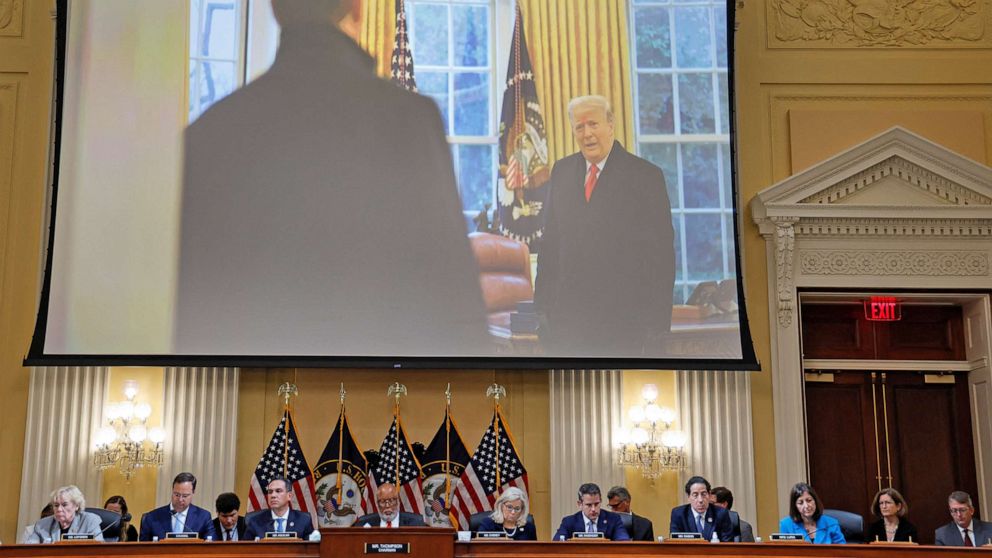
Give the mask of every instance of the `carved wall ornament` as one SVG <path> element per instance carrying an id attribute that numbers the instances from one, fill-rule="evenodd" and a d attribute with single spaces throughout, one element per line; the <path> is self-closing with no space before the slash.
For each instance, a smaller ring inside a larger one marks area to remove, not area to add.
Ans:
<path id="1" fill-rule="evenodd" d="M 987 46 L 987 15 L 990 8 L 988 0 L 770 0 L 769 8 L 776 40 L 787 43 L 808 42 L 809 46 L 872 47 L 970 46 L 975 47 Z"/>
<path id="2" fill-rule="evenodd" d="M 793 256 L 795 240 L 795 234 L 794 225 L 799 219 L 789 218 L 784 219 L 772 218 L 776 226 L 774 240 L 776 261 L 777 313 L 780 327 L 787 328 L 791 325 L 795 308 L 795 292 L 793 280 Z"/>
<path id="3" fill-rule="evenodd" d="M 852 236 L 875 237 L 879 236 L 912 237 L 978 237 L 985 238 L 992 237 L 992 219 L 899 219 L 836 217 L 824 217 L 822 218 L 805 218 L 795 226 L 796 234 L 802 236 Z"/>
<path id="4" fill-rule="evenodd" d="M 853 175 L 831 187 L 820 191 L 804 199 L 799 203 L 808 203 L 825 204 L 836 203 L 878 181 L 888 177 L 895 177 L 928 193 L 943 201 L 956 205 L 992 205 L 992 198 L 969 189 L 929 170 L 897 156 L 893 156 Z"/>
<path id="5" fill-rule="evenodd" d="M 23 4 L 23 0 L 0 0 L 0 36 L 9 36 L 18 37 L 22 35 Z"/>
<path id="6" fill-rule="evenodd" d="M 933 250 L 923 251 L 901 250 L 802 250 L 799 257 L 801 272 L 806 275 L 927 276 L 989 276 L 989 253 L 982 251 L 941 251 Z"/>

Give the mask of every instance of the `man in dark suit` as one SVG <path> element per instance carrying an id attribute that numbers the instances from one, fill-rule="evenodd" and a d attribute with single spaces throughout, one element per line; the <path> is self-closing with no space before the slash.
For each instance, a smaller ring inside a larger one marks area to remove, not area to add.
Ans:
<path id="1" fill-rule="evenodd" d="M 540 338 L 547 356 L 662 356 L 662 339 L 670 330 L 675 267 L 673 226 L 664 175 L 659 167 L 628 152 L 615 138 L 613 114 L 608 101 L 600 96 L 575 97 L 569 104 L 569 116 L 580 152 L 557 161 L 552 172 L 544 238 L 539 249 L 535 302 L 542 319 Z"/>
<path id="2" fill-rule="evenodd" d="M 962 491 L 956 491 L 951 493 L 948 499 L 949 509 L 953 522 L 939 528 L 935 532 L 935 544 L 941 546 L 981 546 L 992 542 L 992 523 L 982 521 L 974 518 L 974 509 L 970 495 Z"/>
<path id="3" fill-rule="evenodd" d="M 579 486 L 577 503 L 579 511 L 575 514 L 564 517 L 558 529 L 554 535 L 553 540 L 560 541 L 572 538 L 575 532 L 602 532 L 605 538 L 616 541 L 630 541 L 630 537 L 623 525 L 619 514 L 612 513 L 601 509 L 601 492 L 598 485 L 591 483 L 587 483 Z"/>
<path id="4" fill-rule="evenodd" d="M 741 519 L 738 512 L 731 510 L 734 501 L 733 494 L 728 488 L 722 486 L 713 488 L 710 494 L 711 504 L 724 508 L 730 516 L 734 542 L 755 542 L 752 526 L 747 522 Z"/>
<path id="5" fill-rule="evenodd" d="M 236 494 L 228 492 L 218 495 L 215 504 L 215 509 L 217 516 L 213 521 L 214 529 L 218 536 L 217 540 L 226 542 L 233 541 L 240 541 L 245 540 L 245 533 L 246 527 L 245 518 L 239 514 L 240 500 Z"/>
<path id="6" fill-rule="evenodd" d="M 707 480 L 699 476 L 694 476 L 685 484 L 685 492 L 689 503 L 672 509 L 669 533 L 692 532 L 702 533 L 703 540 L 712 540 L 714 533 L 720 542 L 731 542 L 733 538 L 733 531 L 729 515 L 722 507 L 710 505 L 710 492 L 711 486 Z"/>
<path id="7" fill-rule="evenodd" d="M 390 483 L 384 483 L 377 488 L 376 499 L 377 508 L 380 512 L 365 515 L 357 519 L 354 525 L 356 527 L 378 527 L 391 528 L 413 526 L 427 526 L 421 515 L 399 511 L 400 503 L 397 487 Z"/>
<path id="8" fill-rule="evenodd" d="M 299 539 L 308 540 L 314 532 L 312 517 L 308 513 L 291 509 L 290 502 L 292 494 L 288 480 L 282 477 L 271 478 L 265 488 L 267 504 L 269 513 L 252 514 L 246 522 L 245 539 L 252 540 L 265 537 L 266 533 L 273 532 L 294 532 Z"/>
<path id="9" fill-rule="evenodd" d="M 651 521 L 645 517 L 640 516 L 631 512 L 631 496 L 629 492 L 625 487 L 619 486 L 614 486 L 608 491 L 607 496 L 608 503 L 610 510 L 622 514 L 629 514 L 631 519 L 628 533 L 633 541 L 654 541 L 653 525 Z"/>
<path id="10" fill-rule="evenodd" d="M 167 533 L 180 532 L 195 532 L 200 539 L 216 538 L 216 534 L 208 511 L 192 504 L 197 482 L 195 476 L 188 472 L 182 472 L 175 477 L 172 486 L 171 501 L 169 505 L 160 507 L 143 514 L 140 523 L 139 541 L 151 541 L 156 538 L 160 540 L 165 539 Z"/>
<path id="11" fill-rule="evenodd" d="M 437 105 L 430 99 L 402 89 L 376 76 L 373 61 L 349 35 L 361 28 L 362 0 L 272 0 L 272 10 L 282 30 L 274 64 L 266 73 L 209 108 L 186 131 L 174 351 L 184 354 L 350 355 L 379 356 L 436 355 L 475 356 L 488 354 L 490 344 L 477 268 L 470 246 L 448 145 Z"/>

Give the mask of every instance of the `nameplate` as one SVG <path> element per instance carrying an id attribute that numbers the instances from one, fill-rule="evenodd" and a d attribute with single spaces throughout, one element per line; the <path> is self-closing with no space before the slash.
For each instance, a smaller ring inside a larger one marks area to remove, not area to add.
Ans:
<path id="1" fill-rule="evenodd" d="M 572 536 L 572 540 L 595 539 L 601 539 L 605 538 L 604 533 L 600 532 L 573 532 Z"/>
<path id="2" fill-rule="evenodd" d="M 410 554 L 410 543 L 365 543 L 364 548 L 364 554 Z"/>
<path id="3" fill-rule="evenodd" d="M 296 531 L 288 531 L 286 532 L 266 532 L 264 536 L 265 539 L 294 539 L 298 538 Z"/>
<path id="4" fill-rule="evenodd" d="M 788 542 L 807 542 L 802 534 L 794 533 L 771 533 L 769 541 Z"/>
<path id="5" fill-rule="evenodd" d="M 61 540 L 66 541 L 87 541 L 95 539 L 95 534 L 77 533 L 67 533 L 61 536 Z"/>
<path id="6" fill-rule="evenodd" d="M 166 540 L 186 540 L 199 539 L 199 534 L 196 532 L 171 532 L 166 534 Z"/>
<path id="7" fill-rule="evenodd" d="M 503 539 L 507 538 L 507 534 L 502 531 L 480 531 L 475 533 L 475 538 L 482 539 Z"/>
<path id="8" fill-rule="evenodd" d="M 673 541 L 699 541 L 703 540 L 702 534 L 697 532 L 671 532 L 668 540 Z"/>

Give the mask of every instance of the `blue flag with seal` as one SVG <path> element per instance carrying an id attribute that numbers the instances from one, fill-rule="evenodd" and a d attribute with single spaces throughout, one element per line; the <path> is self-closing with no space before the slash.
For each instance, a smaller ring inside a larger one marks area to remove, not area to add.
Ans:
<path id="1" fill-rule="evenodd" d="M 351 433 L 343 404 L 338 421 L 314 469 L 318 527 L 349 527 L 361 516 L 373 512 L 372 496 L 368 480 L 368 462 Z"/>
<path id="2" fill-rule="evenodd" d="M 443 421 L 433 439 L 427 447 L 421 460 L 424 479 L 422 483 L 425 503 L 425 522 L 431 527 L 453 527 L 450 502 L 460 478 L 471 457 L 451 416 L 450 407 L 446 407 Z"/>

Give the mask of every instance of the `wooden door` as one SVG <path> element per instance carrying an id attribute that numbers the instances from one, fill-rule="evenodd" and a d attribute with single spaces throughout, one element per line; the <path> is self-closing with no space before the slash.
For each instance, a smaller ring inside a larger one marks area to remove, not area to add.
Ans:
<path id="1" fill-rule="evenodd" d="M 934 530 L 949 521 L 946 499 L 951 490 L 962 490 L 977 495 L 966 378 L 944 377 L 935 381 L 936 376 L 910 372 L 845 371 L 834 374 L 831 382 L 807 381 L 806 386 L 806 415 L 810 480 L 828 508 L 842 509 L 862 514 L 867 524 L 874 521 L 870 508 L 873 496 L 882 487 L 894 487 L 902 493 L 910 507 L 909 519 L 917 526 L 922 544 L 932 544 Z"/>

